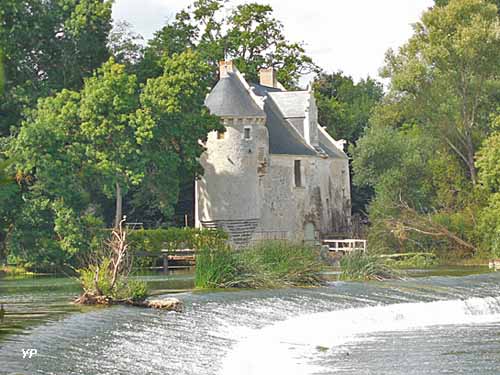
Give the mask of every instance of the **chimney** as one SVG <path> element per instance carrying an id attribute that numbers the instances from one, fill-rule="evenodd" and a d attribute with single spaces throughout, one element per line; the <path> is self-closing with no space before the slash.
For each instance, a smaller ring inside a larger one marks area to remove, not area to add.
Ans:
<path id="1" fill-rule="evenodd" d="M 263 86 L 277 88 L 278 83 L 275 69 L 272 67 L 264 69 L 260 69 L 260 84 Z"/>
<path id="2" fill-rule="evenodd" d="M 228 77 L 228 73 L 232 73 L 234 71 L 233 66 L 233 62 L 231 61 L 227 61 L 223 60 L 219 62 L 220 78 L 223 78 Z"/>

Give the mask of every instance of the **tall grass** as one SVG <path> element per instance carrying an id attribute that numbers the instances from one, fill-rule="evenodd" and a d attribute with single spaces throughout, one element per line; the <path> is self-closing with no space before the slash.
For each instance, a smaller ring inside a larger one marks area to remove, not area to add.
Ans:
<path id="1" fill-rule="evenodd" d="M 358 251 L 342 256 L 340 261 L 341 271 L 340 280 L 347 280 L 359 281 L 364 280 L 383 280 L 387 279 L 400 278 L 401 276 L 397 271 L 385 264 L 383 260 L 375 255 L 371 255 Z"/>
<path id="2" fill-rule="evenodd" d="M 196 256 L 195 279 L 195 288 L 222 288 L 236 286 L 236 281 L 240 272 L 240 265 L 236 253 L 225 245 L 208 248 L 208 246 L 197 251 Z"/>
<path id="3" fill-rule="evenodd" d="M 238 251 L 223 247 L 202 250 L 197 254 L 196 263 L 196 279 L 195 283 L 197 288 L 225 288 L 229 287 L 244 288 L 272 288 L 288 286 L 303 286 L 318 285 L 324 282 L 321 273 L 323 266 L 319 259 L 318 253 L 312 248 L 281 242 L 267 242 L 249 249 Z"/>

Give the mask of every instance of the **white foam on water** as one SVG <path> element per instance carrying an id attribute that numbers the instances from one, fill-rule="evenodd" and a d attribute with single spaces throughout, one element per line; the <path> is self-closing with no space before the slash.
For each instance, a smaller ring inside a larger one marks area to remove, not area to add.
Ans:
<path id="1" fill-rule="evenodd" d="M 500 322 L 500 297 L 489 297 L 458 300 L 382 305 L 303 315 L 280 322 L 258 330 L 243 329 L 237 335 L 237 328 L 233 332 L 238 336 L 243 337 L 229 353 L 223 363 L 222 375 L 274 375 L 278 374 L 297 375 L 311 374 L 325 369 L 310 363 L 320 354 L 319 347 L 332 348 L 360 340 L 364 340 L 363 335 L 377 332 L 415 330 L 434 326 L 476 324 Z"/>

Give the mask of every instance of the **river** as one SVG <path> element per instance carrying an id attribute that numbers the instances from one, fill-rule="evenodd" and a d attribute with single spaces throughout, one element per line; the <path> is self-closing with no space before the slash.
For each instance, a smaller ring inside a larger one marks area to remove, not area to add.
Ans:
<path id="1" fill-rule="evenodd" d="M 332 282 L 322 288 L 211 292 L 183 292 L 175 295 L 185 303 L 185 313 L 178 313 L 121 306 L 106 308 L 84 308 L 68 304 L 68 300 L 77 293 L 77 284 L 71 279 L 44 278 L 0 279 L 0 302 L 5 304 L 6 315 L 0 337 L 0 374 L 42 374 L 65 375 L 122 374 L 257 375 L 306 374 L 466 374 L 483 375 L 500 373 L 500 273 L 484 273 L 464 276 L 425 276 L 385 282 Z M 182 289 L 190 286 L 192 281 L 188 275 L 152 276 L 146 278 L 157 289 Z M 36 349 L 36 354 L 23 356 L 23 349 Z"/>

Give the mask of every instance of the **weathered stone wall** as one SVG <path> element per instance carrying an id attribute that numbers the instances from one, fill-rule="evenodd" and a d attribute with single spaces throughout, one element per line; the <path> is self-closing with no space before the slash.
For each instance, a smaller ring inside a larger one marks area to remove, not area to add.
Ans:
<path id="1" fill-rule="evenodd" d="M 198 227 L 211 227 L 218 226 L 224 228 L 233 239 L 251 238 L 260 217 L 260 206 L 259 179 L 268 172 L 268 131 L 264 124 L 264 119 L 225 119 L 226 131 L 220 140 L 215 132 L 210 133 L 206 144 L 207 150 L 199 160 L 204 168 L 204 174 L 197 182 L 196 192 Z M 250 139 L 245 139 L 245 127 L 250 128 Z"/>
<path id="2" fill-rule="evenodd" d="M 311 157 L 291 155 L 270 155 L 270 174 L 262 180 L 260 189 L 262 197 L 261 218 L 259 230 L 268 231 L 286 232 L 289 239 L 298 240 L 304 240 L 304 229 L 308 223 L 313 224 L 316 231 L 322 234 L 334 233 L 348 231 L 350 224 L 350 199 L 348 161 L 341 159 L 325 159 L 317 157 Z M 294 160 L 301 160 L 302 168 L 302 187 L 296 187 L 294 176 Z"/>

